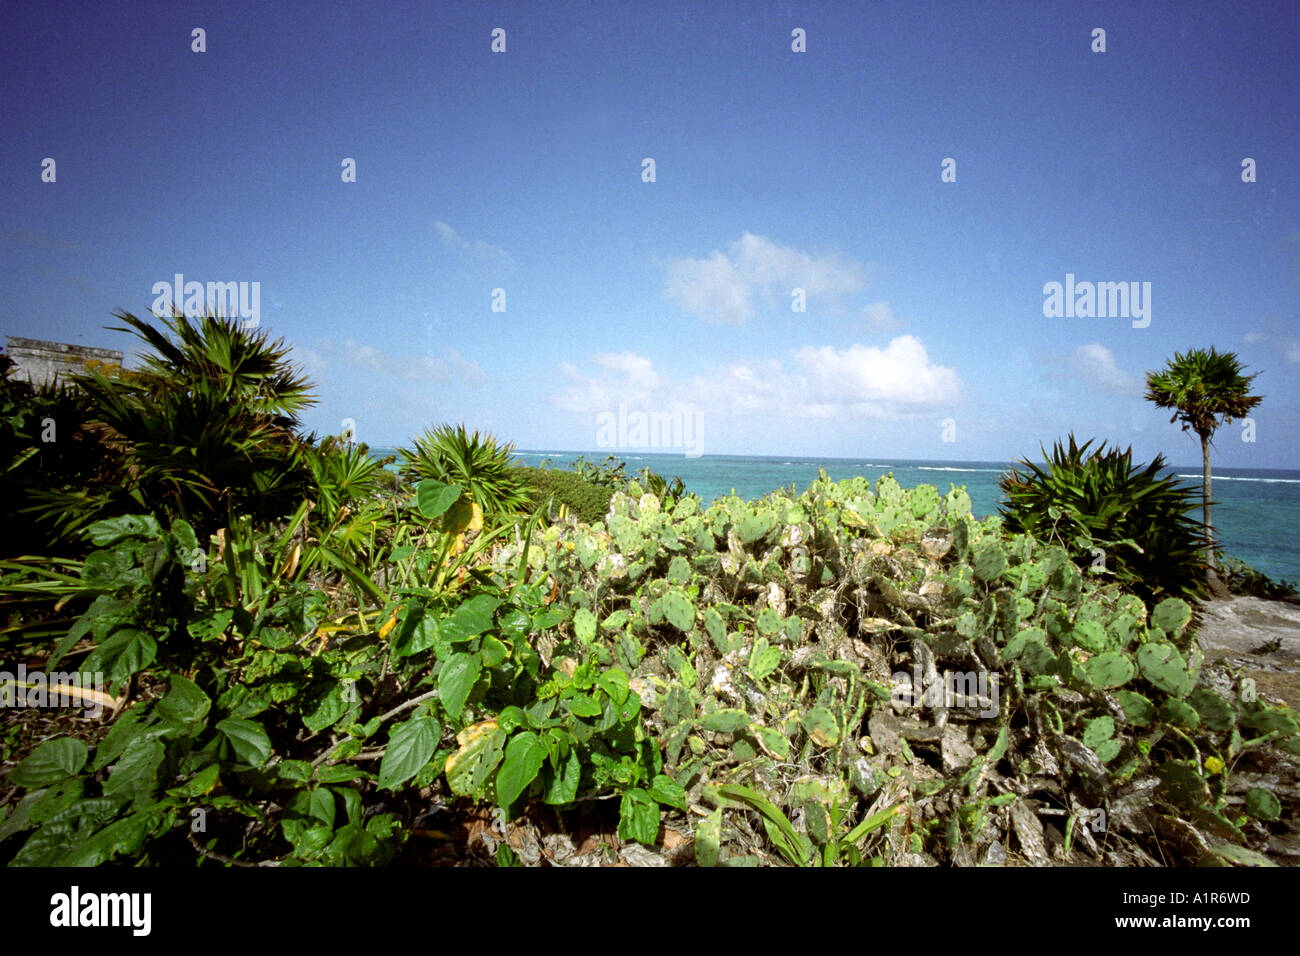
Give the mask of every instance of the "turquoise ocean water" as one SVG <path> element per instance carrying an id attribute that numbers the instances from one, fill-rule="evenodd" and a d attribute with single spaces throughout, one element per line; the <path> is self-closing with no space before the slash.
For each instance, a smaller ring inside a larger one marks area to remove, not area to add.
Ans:
<path id="1" fill-rule="evenodd" d="M 707 502 L 732 492 L 750 499 L 792 484 L 803 491 L 822 467 L 836 480 L 860 475 L 874 481 L 889 472 L 906 488 L 929 483 L 945 493 L 951 485 L 964 486 L 971 497 L 975 514 L 980 517 L 997 512 L 1000 495 L 997 478 L 1012 466 L 1005 462 L 943 461 L 907 461 L 878 458 L 849 459 L 792 457 L 707 456 L 691 459 L 678 454 L 618 454 L 630 473 L 648 467 L 667 478 L 680 477 L 688 489 Z M 1213 472 L 1214 521 L 1227 555 L 1239 557 L 1276 580 L 1300 581 L 1300 542 L 1293 531 L 1300 526 L 1300 471 L 1218 468 Z M 542 450 L 515 452 L 523 464 L 536 466 L 550 458 L 553 467 L 567 467 L 579 454 L 599 463 L 606 453 Z M 1175 466 L 1169 470 L 1199 492 L 1201 474 L 1198 466 Z M 374 454 L 392 454 L 392 449 L 375 449 Z"/>

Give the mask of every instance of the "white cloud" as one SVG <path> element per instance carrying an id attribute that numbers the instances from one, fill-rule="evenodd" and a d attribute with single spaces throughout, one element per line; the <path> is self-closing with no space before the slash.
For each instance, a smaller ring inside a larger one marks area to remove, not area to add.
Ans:
<path id="1" fill-rule="evenodd" d="M 931 407 L 956 401 L 959 394 L 959 383 L 955 370 L 931 364 L 923 344 L 912 335 L 895 337 L 885 349 L 857 344 L 841 351 L 828 346 L 805 347 L 794 352 L 796 362 L 808 377 L 813 395 L 825 403 L 855 399 L 857 405 Z"/>
<path id="2" fill-rule="evenodd" d="M 306 369 L 317 379 L 333 368 L 348 368 L 359 369 L 381 378 L 444 385 L 454 382 L 462 384 L 479 384 L 487 378 L 478 362 L 464 357 L 454 348 L 445 348 L 445 358 L 428 354 L 418 355 L 393 355 L 373 346 L 349 338 L 341 344 L 330 341 L 318 342 L 316 349 L 299 349 L 294 353 L 302 355 Z"/>
<path id="3" fill-rule="evenodd" d="M 468 384 L 482 384 L 487 377 L 477 360 L 467 359 L 456 349 L 449 347 L 447 349 L 448 362 L 459 380 Z"/>
<path id="4" fill-rule="evenodd" d="M 1144 389 L 1142 380 L 1119 369 L 1112 351 L 1098 342 L 1080 346 L 1069 356 L 1068 367 L 1070 373 L 1085 383 L 1115 394 L 1140 397 Z"/>
<path id="5" fill-rule="evenodd" d="M 730 363 L 678 382 L 655 370 L 651 359 L 634 353 L 598 354 L 589 361 L 597 370 L 589 375 L 573 365 L 560 366 L 564 383 L 554 398 L 559 406 L 571 412 L 587 414 L 616 411 L 621 403 L 638 410 L 668 412 L 691 409 L 712 417 L 763 416 L 802 419 L 843 416 L 866 418 L 902 417 L 948 406 L 961 400 L 961 383 L 955 370 L 931 363 L 922 342 L 911 336 L 900 336 L 883 348 L 856 344 L 845 348 L 807 347 L 793 351 L 788 365 L 774 359 Z"/>
<path id="6" fill-rule="evenodd" d="M 868 331 L 875 332 L 891 331 L 899 327 L 901 323 L 894 315 L 890 306 L 887 302 L 882 301 L 869 304 L 862 309 L 862 319 Z"/>
<path id="7" fill-rule="evenodd" d="M 434 225 L 445 247 L 454 251 L 464 252 L 481 261 L 490 265 L 513 266 L 513 258 L 504 250 L 480 239 L 472 241 L 464 240 L 452 227 L 441 221 L 435 221 Z"/>
<path id="8" fill-rule="evenodd" d="M 685 311 L 706 321 L 737 326 L 753 316 L 755 295 L 762 295 L 772 307 L 782 302 L 787 309 L 793 289 L 802 288 L 808 298 L 831 297 L 858 292 L 868 285 L 867 271 L 863 266 L 834 254 L 816 257 L 799 250 L 778 245 L 763 237 L 747 233 L 729 245 L 726 253 L 715 249 L 706 259 L 674 258 L 668 262 L 664 296 Z"/>
<path id="9" fill-rule="evenodd" d="M 1269 324 L 1268 331 L 1250 331 L 1244 337 L 1244 341 L 1249 344 L 1264 345 L 1270 348 L 1274 354 L 1281 354 L 1289 364 L 1300 364 L 1300 340 L 1293 335 L 1288 327 L 1275 317 Z"/>

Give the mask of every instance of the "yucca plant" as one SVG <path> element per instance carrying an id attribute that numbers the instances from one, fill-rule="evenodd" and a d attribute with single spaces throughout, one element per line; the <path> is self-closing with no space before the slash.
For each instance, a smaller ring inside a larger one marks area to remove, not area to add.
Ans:
<path id="1" fill-rule="evenodd" d="M 529 500 L 526 487 L 515 470 L 518 463 L 512 456 L 513 444 L 501 442 L 490 434 L 468 433 L 464 425 L 441 425 L 415 439 L 413 449 L 400 449 L 403 475 L 415 483 L 422 479 L 434 479 L 443 483 L 459 485 L 469 501 L 477 505 L 487 515 L 518 512 L 528 506 Z"/>
<path id="2" fill-rule="evenodd" d="M 1145 467 L 1132 463 L 1132 449 L 1107 448 L 1104 442 L 1090 453 L 1091 440 L 1079 446 L 1071 433 L 1067 449 L 1058 441 L 1043 465 L 1023 461 L 1000 479 L 1000 489 L 1007 498 L 1000 508 L 1007 531 L 1029 533 L 1040 540 L 1062 544 L 1080 567 L 1106 571 L 1115 581 L 1150 602 L 1173 595 L 1194 600 L 1205 593 L 1205 565 L 1202 552 L 1203 528 L 1192 515 L 1202 504 L 1193 489 L 1164 474 L 1165 463 L 1161 455 Z"/>

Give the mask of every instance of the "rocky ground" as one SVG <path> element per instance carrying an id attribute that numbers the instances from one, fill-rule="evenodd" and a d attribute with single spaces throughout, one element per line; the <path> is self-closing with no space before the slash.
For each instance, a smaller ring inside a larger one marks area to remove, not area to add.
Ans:
<path id="1" fill-rule="evenodd" d="M 1207 660 L 1219 662 L 1234 670 L 1239 669 L 1240 677 L 1253 679 L 1259 694 L 1285 703 L 1300 711 L 1300 604 L 1252 597 L 1232 597 L 1206 602 L 1198 638 Z"/>

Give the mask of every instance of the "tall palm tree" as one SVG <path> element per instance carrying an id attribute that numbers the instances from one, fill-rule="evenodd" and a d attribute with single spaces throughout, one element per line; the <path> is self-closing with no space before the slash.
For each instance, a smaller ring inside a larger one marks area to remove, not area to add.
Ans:
<path id="1" fill-rule="evenodd" d="M 1246 376 L 1235 353 L 1219 353 L 1212 347 L 1208 352 L 1200 349 L 1179 353 L 1161 371 L 1146 374 L 1147 393 L 1145 397 L 1159 408 L 1176 410 L 1170 422 L 1181 421 L 1183 430 L 1195 432 L 1201 441 L 1203 462 L 1203 505 L 1207 563 L 1212 570 L 1215 566 L 1214 539 L 1212 520 L 1210 443 L 1213 435 L 1219 425 L 1244 417 L 1262 401 L 1262 397 L 1247 394 L 1255 375 Z"/>

